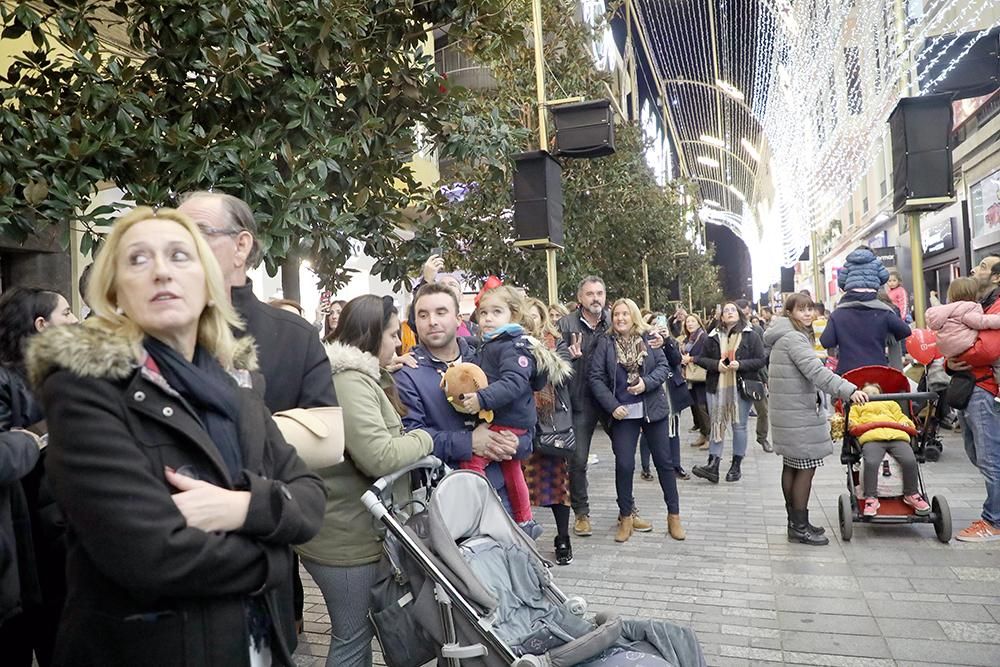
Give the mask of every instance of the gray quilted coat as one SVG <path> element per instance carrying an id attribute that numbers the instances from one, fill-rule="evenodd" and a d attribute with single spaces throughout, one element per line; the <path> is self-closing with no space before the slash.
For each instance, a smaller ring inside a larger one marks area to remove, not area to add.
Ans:
<path id="1" fill-rule="evenodd" d="M 794 459 L 818 459 L 833 453 L 829 423 L 825 412 L 820 409 L 819 391 L 845 400 L 857 389 L 855 385 L 836 375 L 821 363 L 811 342 L 805 334 L 795 330 L 787 317 L 775 318 L 765 333 L 765 343 L 771 347 L 769 370 L 769 415 L 773 446 L 777 454 Z"/>

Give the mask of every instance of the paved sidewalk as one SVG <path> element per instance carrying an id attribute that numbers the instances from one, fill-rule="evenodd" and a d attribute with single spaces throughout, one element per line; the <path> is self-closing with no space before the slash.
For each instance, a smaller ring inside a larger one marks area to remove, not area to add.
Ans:
<path id="1" fill-rule="evenodd" d="M 811 504 L 812 522 L 825 526 L 832 543 L 824 548 L 787 543 L 783 502 L 780 486 L 780 459 L 754 447 L 744 463 L 744 478 L 740 483 L 712 485 L 702 480 L 679 481 L 682 514 L 689 538 L 679 543 L 666 536 L 665 509 L 656 482 L 644 482 L 636 474 L 636 499 L 642 515 L 654 522 L 655 532 L 636 535 L 624 546 L 613 543 L 616 516 L 612 453 L 603 433 L 594 443 L 600 462 L 590 470 L 594 536 L 574 539 L 575 563 L 556 570 L 557 582 L 565 591 L 587 597 L 591 610 L 614 609 L 623 614 L 666 619 L 694 627 L 711 665 L 787 664 L 845 666 L 1000 665 L 1000 544 L 938 543 L 932 525 L 879 527 L 856 525 L 852 542 L 842 543 L 837 525 L 837 500 L 845 488 L 845 471 L 835 456 L 818 470 Z M 965 457 L 960 438 L 946 432 L 942 461 L 922 466 L 929 495 L 944 495 L 950 503 L 956 532 L 978 517 L 984 494 L 983 480 Z M 329 634 L 328 616 L 319 591 L 307 580 L 306 633 L 299 644 L 298 665 L 323 666 Z M 703 461 L 705 454 L 687 445 L 694 438 L 684 430 L 682 457 L 686 468 Z M 551 553 L 552 515 L 543 509 L 536 516 L 547 528 L 541 540 L 543 554 Z"/>

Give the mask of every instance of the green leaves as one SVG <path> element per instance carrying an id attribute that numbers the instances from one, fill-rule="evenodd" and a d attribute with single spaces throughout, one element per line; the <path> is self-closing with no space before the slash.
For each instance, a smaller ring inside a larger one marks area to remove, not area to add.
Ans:
<path id="1" fill-rule="evenodd" d="M 352 239 L 380 253 L 381 278 L 401 282 L 417 262 L 418 244 L 399 244 L 398 227 L 413 224 L 403 211 L 427 210 L 432 188 L 418 184 L 409 164 L 416 147 L 416 127 L 433 147 L 450 141 L 440 120 L 453 114 L 458 98 L 440 88 L 433 61 L 422 54 L 425 27 L 407 0 L 292 0 L 276 3 L 259 0 L 208 0 L 198 3 L 0 3 L 0 33 L 5 39 L 24 36 L 44 25 L 48 39 L 30 41 L 0 81 L 0 232 L 23 236 L 44 231 L 48 226 L 78 222 L 89 230 L 112 214 L 107 210 L 84 215 L 99 183 L 112 183 L 147 205 L 172 204 L 175 193 L 212 187 L 247 199 L 257 216 L 268 266 L 274 268 L 290 254 L 310 259 L 328 288 L 345 282 Z M 450 0 L 446 14 L 455 25 L 444 28 L 498 45 L 515 36 L 507 24 L 506 0 Z M 112 28 L 119 44 L 111 51 L 97 38 Z"/>

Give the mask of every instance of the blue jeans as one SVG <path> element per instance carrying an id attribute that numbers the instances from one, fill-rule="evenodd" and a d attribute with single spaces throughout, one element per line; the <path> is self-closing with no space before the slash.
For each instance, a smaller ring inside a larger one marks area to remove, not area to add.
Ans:
<path id="1" fill-rule="evenodd" d="M 732 431 L 733 447 L 733 455 L 742 457 L 745 456 L 747 448 L 747 429 L 751 402 L 742 397 L 742 395 L 738 395 L 737 400 L 737 416 L 740 423 L 733 422 L 730 426 Z M 709 446 L 709 452 L 711 456 L 721 457 L 723 450 L 723 441 L 710 441 Z M 714 422 L 716 414 L 712 413 L 709 418 Z M 711 414 L 711 398 L 709 402 Z"/>
<path id="2" fill-rule="evenodd" d="M 641 430 L 648 438 L 651 454 L 659 482 L 669 514 L 679 514 L 679 499 L 673 463 L 670 456 L 668 441 L 668 430 L 669 418 L 647 423 L 644 419 L 614 420 L 611 429 L 612 448 L 615 456 L 615 478 L 619 516 L 630 516 L 634 508 L 633 483 L 635 467 L 635 452 Z"/>
<path id="3" fill-rule="evenodd" d="M 979 387 L 975 387 L 964 415 L 974 445 L 975 463 L 984 478 L 986 489 L 986 498 L 983 506 L 982 519 L 994 527 L 1000 528 L 1000 404 L 995 400 L 993 395 Z"/>

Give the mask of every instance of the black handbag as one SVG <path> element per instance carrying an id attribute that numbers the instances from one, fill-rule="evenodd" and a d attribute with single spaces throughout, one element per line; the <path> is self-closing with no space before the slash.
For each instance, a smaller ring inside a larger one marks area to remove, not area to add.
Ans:
<path id="1" fill-rule="evenodd" d="M 535 431 L 534 442 L 534 449 L 541 454 L 561 458 L 571 458 L 576 450 L 576 443 L 572 420 L 572 413 L 569 408 L 557 395 L 555 408 L 550 416 L 546 418 L 539 418 Z"/>
<path id="2" fill-rule="evenodd" d="M 961 372 L 953 374 L 945 392 L 945 401 L 952 408 L 958 410 L 963 410 L 967 408 L 976 385 L 977 379 L 972 373 L 966 372 Z"/>
<path id="3" fill-rule="evenodd" d="M 746 400 L 754 402 L 762 400 L 765 396 L 765 387 L 762 382 L 755 380 L 745 380 L 742 376 L 737 376 L 737 387 L 739 392 Z"/>

